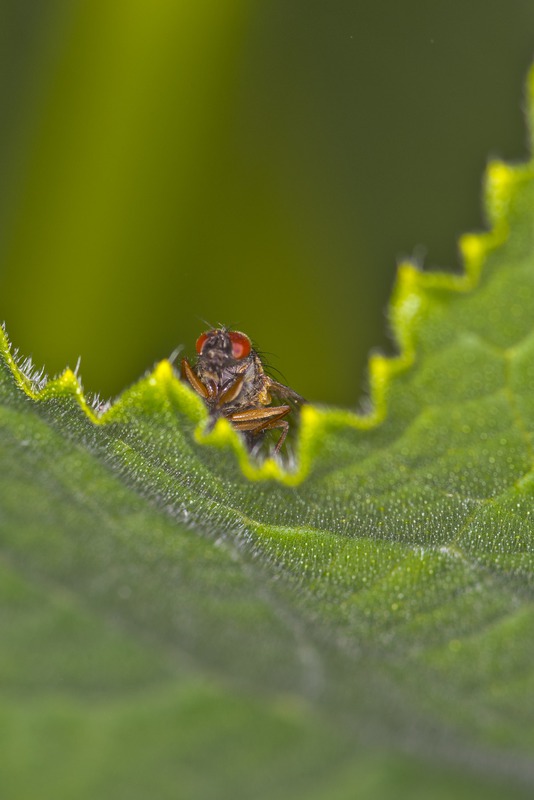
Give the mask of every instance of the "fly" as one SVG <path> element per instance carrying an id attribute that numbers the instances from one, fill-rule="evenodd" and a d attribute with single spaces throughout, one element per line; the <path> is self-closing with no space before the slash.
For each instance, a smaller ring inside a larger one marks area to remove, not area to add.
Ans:
<path id="1" fill-rule="evenodd" d="M 281 429 L 281 434 L 275 447 L 275 453 L 279 452 L 288 434 L 289 422 L 285 419 L 292 409 L 290 404 L 273 405 L 273 398 L 299 405 L 305 402 L 304 398 L 288 387 L 278 382 L 265 373 L 259 354 L 253 349 L 250 338 L 242 332 L 219 328 L 202 333 L 196 343 L 197 359 L 193 367 L 185 357 L 181 363 L 181 375 L 204 400 L 212 417 L 222 416 L 230 421 L 236 429 L 244 433 L 248 446 L 253 447 L 266 430 Z"/>

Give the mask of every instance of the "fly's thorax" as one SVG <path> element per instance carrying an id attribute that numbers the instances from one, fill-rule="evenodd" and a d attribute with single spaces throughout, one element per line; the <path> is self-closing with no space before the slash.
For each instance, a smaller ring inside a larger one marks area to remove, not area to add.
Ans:
<path id="1" fill-rule="evenodd" d="M 236 406 L 244 408 L 260 407 L 269 403 L 270 399 L 266 386 L 266 377 L 260 360 L 256 353 L 252 351 L 245 364 L 240 364 L 237 368 L 236 373 L 244 376 L 242 388 L 235 402 Z"/>

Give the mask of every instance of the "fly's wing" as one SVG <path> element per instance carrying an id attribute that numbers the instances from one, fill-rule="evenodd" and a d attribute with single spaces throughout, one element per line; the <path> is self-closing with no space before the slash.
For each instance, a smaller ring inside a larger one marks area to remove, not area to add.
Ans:
<path id="1" fill-rule="evenodd" d="M 268 377 L 268 389 L 269 393 L 275 395 L 278 399 L 287 400 L 297 405 L 303 404 L 307 402 L 303 397 L 288 387 L 278 382 L 270 377 Z"/>

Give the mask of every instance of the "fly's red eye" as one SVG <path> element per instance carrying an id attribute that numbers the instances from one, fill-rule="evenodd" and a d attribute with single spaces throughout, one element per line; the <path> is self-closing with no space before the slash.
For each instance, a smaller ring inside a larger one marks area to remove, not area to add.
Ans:
<path id="1" fill-rule="evenodd" d="M 241 359 L 246 357 L 250 354 L 251 348 L 251 342 L 247 335 L 240 332 L 232 331 L 228 333 L 232 344 L 232 356 L 236 359 Z"/>
<path id="2" fill-rule="evenodd" d="M 202 348 L 204 344 L 208 337 L 208 333 L 202 333 L 196 342 L 196 350 L 198 354 L 201 354 Z"/>

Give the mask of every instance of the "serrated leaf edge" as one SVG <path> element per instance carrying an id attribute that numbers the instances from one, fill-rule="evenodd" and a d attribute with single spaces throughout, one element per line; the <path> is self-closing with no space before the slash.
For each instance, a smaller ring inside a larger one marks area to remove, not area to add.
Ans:
<path id="1" fill-rule="evenodd" d="M 68 367 L 57 377 L 40 386 L 14 356 L 4 326 L 0 327 L 0 352 L 20 389 L 35 402 L 42 402 L 58 396 L 72 396 L 93 424 L 104 425 L 122 415 L 128 397 L 133 393 L 141 400 L 145 387 L 171 395 L 174 402 L 189 419 L 197 423 L 195 438 L 199 444 L 233 449 L 243 474 L 250 480 L 276 480 L 288 485 L 299 485 L 310 472 L 317 450 L 316 445 L 328 431 L 346 427 L 367 431 L 380 425 L 386 418 L 389 387 L 396 376 L 406 371 L 415 363 L 417 336 L 428 308 L 429 291 L 438 289 L 458 294 L 469 292 L 476 288 L 487 256 L 506 241 L 509 232 L 508 215 L 511 200 L 519 184 L 534 177 L 534 161 L 513 165 L 495 159 L 488 164 L 484 184 L 484 205 L 490 227 L 490 231 L 464 234 L 458 242 L 464 271 L 458 275 L 438 271 L 424 272 L 411 260 L 405 260 L 399 266 L 389 310 L 391 330 L 400 353 L 390 358 L 379 353 L 371 354 L 368 367 L 369 377 L 370 412 L 362 414 L 347 410 L 311 405 L 303 406 L 295 469 L 287 469 L 281 461 L 271 458 L 259 463 L 252 459 L 241 438 L 229 422 L 221 418 L 211 430 L 207 430 L 208 413 L 200 398 L 179 378 L 169 360 L 163 360 L 156 364 L 153 370 L 119 395 L 113 403 L 100 412 L 88 402 L 79 377 Z M 527 80 L 528 118 L 531 142 L 534 148 L 534 67 Z"/>

